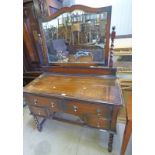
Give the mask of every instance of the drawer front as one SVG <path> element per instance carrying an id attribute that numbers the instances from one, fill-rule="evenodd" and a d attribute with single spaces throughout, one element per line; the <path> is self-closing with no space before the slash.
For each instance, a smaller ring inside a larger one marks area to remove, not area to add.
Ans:
<path id="1" fill-rule="evenodd" d="M 104 117 L 93 115 L 86 115 L 82 118 L 85 118 L 83 119 L 86 124 L 93 127 L 97 128 L 106 129 L 110 129 L 110 120 L 106 120 Z"/>
<path id="2" fill-rule="evenodd" d="M 50 100 L 47 98 L 33 95 L 29 96 L 26 96 L 25 98 L 29 105 L 36 106 L 41 106 L 46 107 L 50 105 Z"/>
<path id="3" fill-rule="evenodd" d="M 91 104 L 83 102 L 79 102 L 73 101 L 75 102 L 67 102 L 65 106 L 66 106 L 66 113 L 72 114 L 80 116 L 84 114 L 90 114 L 104 117 L 110 119 L 111 117 L 111 109 L 112 111 L 111 107 L 105 106 L 107 105 L 95 104 Z"/>
<path id="4" fill-rule="evenodd" d="M 39 97 L 41 96 L 30 95 L 32 96 L 26 96 L 25 98 L 30 106 L 35 106 L 46 107 L 48 108 L 50 112 L 55 112 L 62 111 L 61 108 L 62 110 L 61 105 L 61 100 L 53 98 Z"/>
<path id="5" fill-rule="evenodd" d="M 41 117 L 48 117 L 50 114 L 48 109 L 44 107 L 43 107 L 29 106 L 29 108 L 32 114 L 34 114 Z"/>

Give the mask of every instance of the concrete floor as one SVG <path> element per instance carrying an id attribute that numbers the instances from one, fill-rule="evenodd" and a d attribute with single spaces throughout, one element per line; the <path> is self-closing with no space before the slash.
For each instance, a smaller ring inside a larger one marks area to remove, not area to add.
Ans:
<path id="1" fill-rule="evenodd" d="M 107 149 L 108 133 L 94 129 L 69 124 L 60 122 L 55 120 L 47 120 L 44 125 L 42 132 L 38 132 L 38 131 L 35 126 L 35 124 L 33 118 L 29 113 L 30 113 L 28 107 L 26 106 L 23 113 L 24 114 L 23 127 L 24 132 L 23 139 L 23 152 L 24 150 L 23 155 L 119 155 L 120 150 L 120 146 L 124 128 L 124 124 L 120 124 L 116 126 L 119 126 L 117 127 L 122 129 L 122 133 L 116 132 L 118 133 L 114 136 L 113 149 L 112 153 L 108 153 Z M 127 154 L 130 155 L 132 154 Z"/>

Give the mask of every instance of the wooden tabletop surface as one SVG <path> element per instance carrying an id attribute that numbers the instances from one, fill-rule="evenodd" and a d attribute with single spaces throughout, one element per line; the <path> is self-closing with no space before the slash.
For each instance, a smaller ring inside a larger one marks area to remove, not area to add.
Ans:
<path id="1" fill-rule="evenodd" d="M 90 76 L 67 75 L 53 74 L 44 73 L 39 77 L 26 86 L 24 88 L 24 92 L 38 94 L 55 96 L 67 98 L 73 98 L 77 99 L 103 103 L 113 104 L 120 105 L 122 104 L 122 97 L 120 88 L 118 84 L 117 79 L 113 78 L 104 77 Z"/>

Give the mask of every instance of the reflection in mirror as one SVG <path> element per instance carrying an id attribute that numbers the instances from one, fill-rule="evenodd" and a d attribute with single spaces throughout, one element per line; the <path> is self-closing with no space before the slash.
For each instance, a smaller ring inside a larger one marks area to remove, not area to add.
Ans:
<path id="1" fill-rule="evenodd" d="M 56 18 L 50 21 L 42 23 L 44 33 L 47 47 L 48 51 L 48 57 L 49 63 L 65 63 L 63 62 L 72 63 L 88 63 L 92 62 L 99 63 L 104 63 L 104 57 L 105 35 L 105 31 L 107 20 L 107 12 L 99 13 L 89 13 L 79 10 L 75 10 L 72 12 L 64 13 L 59 16 Z"/>

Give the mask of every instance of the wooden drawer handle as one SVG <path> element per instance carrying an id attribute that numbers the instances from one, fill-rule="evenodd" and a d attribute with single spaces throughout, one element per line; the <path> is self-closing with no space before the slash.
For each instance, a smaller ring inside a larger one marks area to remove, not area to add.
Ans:
<path id="1" fill-rule="evenodd" d="M 78 107 L 74 105 L 73 108 L 74 112 L 77 112 L 78 108 Z"/>
<path id="2" fill-rule="evenodd" d="M 36 100 L 38 99 L 34 99 L 34 104 L 36 105 L 38 101 Z"/>
<path id="3" fill-rule="evenodd" d="M 54 108 L 55 107 L 55 103 L 51 102 L 51 107 Z"/>

